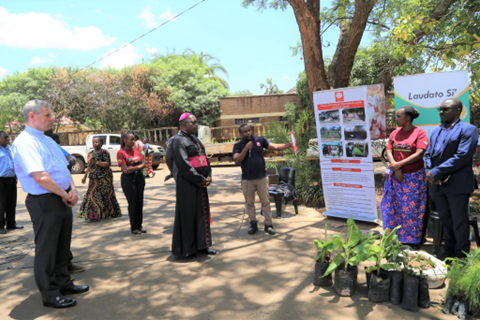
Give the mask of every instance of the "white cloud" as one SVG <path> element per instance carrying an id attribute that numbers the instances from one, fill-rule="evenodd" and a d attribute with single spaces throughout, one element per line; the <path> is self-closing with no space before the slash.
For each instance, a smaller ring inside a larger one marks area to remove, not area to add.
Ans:
<path id="1" fill-rule="evenodd" d="M 0 65 L 0 78 L 2 78 L 8 71 L 9 70 L 2 68 Z"/>
<path id="2" fill-rule="evenodd" d="M 49 52 L 48 57 L 53 58 L 54 58 L 58 55 L 51 53 L 50 54 Z"/>
<path id="3" fill-rule="evenodd" d="M 98 9 L 94 11 L 97 13 L 99 13 L 102 12 Z"/>
<path id="4" fill-rule="evenodd" d="M 113 18 L 114 17 L 109 15 L 108 17 L 110 20 L 113 19 Z"/>
<path id="5" fill-rule="evenodd" d="M 126 47 L 108 57 L 101 61 L 100 69 L 106 68 L 110 66 L 111 67 L 119 69 L 128 66 L 132 65 L 138 62 L 139 59 L 142 58 L 142 55 L 138 54 L 137 50 L 132 46 L 129 43 Z M 116 50 L 112 48 L 108 51 L 110 53 Z M 104 57 L 108 54 L 105 54 L 101 57 Z"/>
<path id="6" fill-rule="evenodd" d="M 155 17 L 150 11 L 151 9 L 149 5 L 147 8 L 143 9 L 141 13 L 135 18 L 139 19 L 143 19 L 144 20 L 142 24 L 142 26 L 144 26 L 148 28 L 152 28 L 157 26 Z"/>
<path id="7" fill-rule="evenodd" d="M 143 9 L 141 13 L 135 18 L 139 19 L 143 19 L 142 26 L 149 28 L 153 28 L 160 24 L 160 20 L 161 20 L 165 21 L 170 19 L 174 16 L 171 11 L 169 7 L 167 8 L 166 12 L 163 12 L 158 18 L 151 12 L 151 8 L 149 5 L 147 8 Z M 176 22 L 176 19 L 171 20 Z"/>
<path id="8" fill-rule="evenodd" d="M 285 76 L 280 79 L 284 80 L 288 79 L 288 76 Z"/>
<path id="9" fill-rule="evenodd" d="M 168 7 L 166 12 L 165 12 L 160 15 L 160 19 L 164 20 L 168 20 L 172 18 L 173 17 L 173 13 L 172 15 L 170 8 Z M 177 19 L 172 20 L 174 21 Z"/>
<path id="10" fill-rule="evenodd" d="M 48 58 L 49 57 L 43 57 L 35 56 L 31 61 L 29 64 L 29 65 L 44 64 L 50 63 L 54 61 L 53 60 Z"/>
<path id="11" fill-rule="evenodd" d="M 70 7 L 74 7 L 75 5 L 76 4 L 71 4 Z"/>
<path id="12" fill-rule="evenodd" d="M 146 52 L 153 55 L 155 54 L 158 54 L 158 49 L 154 47 L 150 48 L 148 48 L 147 47 Z"/>
<path id="13" fill-rule="evenodd" d="M 109 46 L 116 41 L 117 37 L 109 37 L 104 35 L 101 30 L 94 26 L 82 27 L 73 26 L 73 31 L 66 22 L 55 19 L 49 14 L 32 12 L 16 14 L 11 14 L 4 8 L 0 6 L 0 44 L 11 47 L 33 49 L 40 48 L 44 49 L 49 48 L 87 51 Z"/>

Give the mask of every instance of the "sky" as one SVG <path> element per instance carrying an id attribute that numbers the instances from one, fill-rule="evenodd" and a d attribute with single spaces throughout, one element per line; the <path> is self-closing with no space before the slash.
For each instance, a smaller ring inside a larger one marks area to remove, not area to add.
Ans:
<path id="1" fill-rule="evenodd" d="M 293 57 L 290 47 L 295 46 L 301 37 L 291 7 L 284 11 L 269 9 L 260 12 L 254 7 L 243 8 L 240 0 L 205 0 L 197 6 L 116 53 L 93 65 L 98 68 L 114 67 L 119 68 L 150 60 L 154 53 L 164 54 L 170 52 L 180 53 L 189 48 L 197 53 L 204 52 L 216 57 L 228 72 L 228 77 L 220 75 L 226 80 L 232 93 L 241 90 L 249 90 L 254 94 L 263 94 L 264 90 L 259 87 L 271 77 L 280 90 L 287 91 L 295 87 L 299 72 L 304 71 L 304 63 L 300 55 Z M 35 67 L 61 67 L 76 66 L 82 68 L 133 40 L 202 0 L 95 0 L 0 0 L 0 78 Z M 333 30 L 326 36 L 335 43 L 338 33 Z M 333 55 L 334 45 L 326 49 L 326 55 Z"/>

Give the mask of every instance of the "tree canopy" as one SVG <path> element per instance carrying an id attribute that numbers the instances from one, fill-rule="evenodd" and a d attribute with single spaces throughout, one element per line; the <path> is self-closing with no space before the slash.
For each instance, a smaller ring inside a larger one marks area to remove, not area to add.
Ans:
<path id="1" fill-rule="evenodd" d="M 384 83 L 386 89 L 391 86 L 395 73 L 407 73 L 408 68 L 414 66 L 420 70 L 426 70 L 428 66 L 434 69 L 467 67 L 472 70 L 478 67 L 478 59 L 472 59 L 478 56 L 480 45 L 480 28 L 479 23 L 480 1 L 440 0 L 409 0 L 403 1 L 381 0 L 333 0 L 330 7 L 320 8 L 320 0 L 242 0 L 244 7 L 254 6 L 261 10 L 268 8 L 279 9 L 292 8 L 298 25 L 301 37 L 301 49 L 303 54 L 310 95 L 315 91 L 345 87 L 349 85 L 356 55 L 365 32 L 369 31 L 376 37 L 376 41 L 393 53 L 391 59 L 385 63 L 375 76 L 375 83 Z M 323 53 L 323 34 L 332 27 L 338 27 L 340 31 L 335 53 L 327 67 L 326 58 Z"/>
<path id="2" fill-rule="evenodd" d="M 219 77 L 218 73 L 227 74 L 225 69 L 216 58 L 202 52 L 197 55 L 192 50 L 179 54 L 157 55 L 152 61 L 119 70 L 113 69 L 100 70 L 95 68 L 80 71 L 76 68 L 33 68 L 25 72 L 6 77 L 0 81 L 0 128 L 14 120 L 23 123 L 21 112 L 23 106 L 28 100 L 39 99 L 49 102 L 55 115 L 54 130 L 62 116 L 67 116 L 74 120 L 99 128 L 103 126 L 106 131 L 119 131 L 123 128 L 134 129 L 145 129 L 164 126 L 177 126 L 178 116 L 183 112 L 193 112 L 203 124 L 212 125 L 220 113 L 219 97 L 229 95 L 228 86 L 225 80 Z"/>

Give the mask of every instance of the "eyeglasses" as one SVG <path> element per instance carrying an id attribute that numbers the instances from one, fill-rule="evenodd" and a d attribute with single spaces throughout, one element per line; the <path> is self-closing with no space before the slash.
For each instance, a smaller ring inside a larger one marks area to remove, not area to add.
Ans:
<path id="1" fill-rule="evenodd" d="M 440 107 L 436 109 L 439 111 L 437 112 L 448 112 L 449 110 L 458 109 L 460 108 L 454 107 Z"/>
<path id="2" fill-rule="evenodd" d="M 197 121 L 187 121 L 184 123 L 189 123 L 194 125 L 200 123 Z"/>

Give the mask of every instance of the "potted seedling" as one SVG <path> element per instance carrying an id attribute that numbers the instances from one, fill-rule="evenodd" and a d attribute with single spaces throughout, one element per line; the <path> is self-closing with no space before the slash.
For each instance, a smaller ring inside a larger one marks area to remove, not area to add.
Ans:
<path id="1" fill-rule="evenodd" d="M 476 249 L 468 254 L 466 254 L 466 258 L 461 259 L 457 258 L 449 258 L 451 264 L 448 271 L 447 276 L 449 280 L 449 284 L 447 292 L 447 297 L 443 311 L 443 312 L 447 314 L 451 313 L 456 315 L 461 319 L 465 319 L 468 310 L 474 313 L 478 313 L 480 306 L 480 249 Z"/>
<path id="2" fill-rule="evenodd" d="M 404 250 L 406 251 L 402 254 L 403 258 L 404 269 L 403 267 L 404 276 L 403 297 L 401 307 L 406 310 L 418 312 L 418 307 L 427 308 L 430 306 L 428 283 L 427 278 L 423 273 L 427 265 L 434 267 L 435 265 L 430 258 L 426 259 L 421 255 L 413 253 L 408 250 Z M 419 275 L 416 274 L 415 269 L 419 269 Z"/>
<path id="3" fill-rule="evenodd" d="M 331 253 L 338 249 L 341 245 L 341 239 L 339 235 L 334 235 L 331 240 L 327 240 L 327 226 L 325 223 L 325 239 L 321 241 L 317 240 L 313 240 L 315 245 L 317 249 L 317 254 L 315 258 L 316 263 L 315 266 L 314 285 L 319 286 L 332 286 L 332 277 L 330 273 L 327 277 L 322 277 L 328 268 L 330 264 L 330 259 Z"/>
<path id="4" fill-rule="evenodd" d="M 388 302 L 390 295 L 390 277 L 389 270 L 399 268 L 399 263 L 391 263 L 387 261 L 393 255 L 398 256 L 399 252 L 399 242 L 395 231 L 401 227 L 399 225 L 390 232 L 389 228 L 386 228 L 384 233 L 378 245 L 374 244 L 370 245 L 367 249 L 369 255 L 368 260 L 375 262 L 375 265 L 366 268 L 368 289 L 368 297 L 371 302 Z M 387 263 L 383 263 L 386 259 Z"/>
<path id="5" fill-rule="evenodd" d="M 361 262 L 366 260 L 369 256 L 367 248 L 375 242 L 376 237 L 371 233 L 364 236 L 356 225 L 352 217 L 347 220 L 348 232 L 346 241 L 340 238 L 339 241 L 339 247 L 341 250 L 331 262 L 329 267 L 323 276 L 325 277 L 335 271 L 335 281 L 334 286 L 336 293 L 342 296 L 351 296 L 355 293 L 357 280 L 358 270 L 357 265 Z"/>

